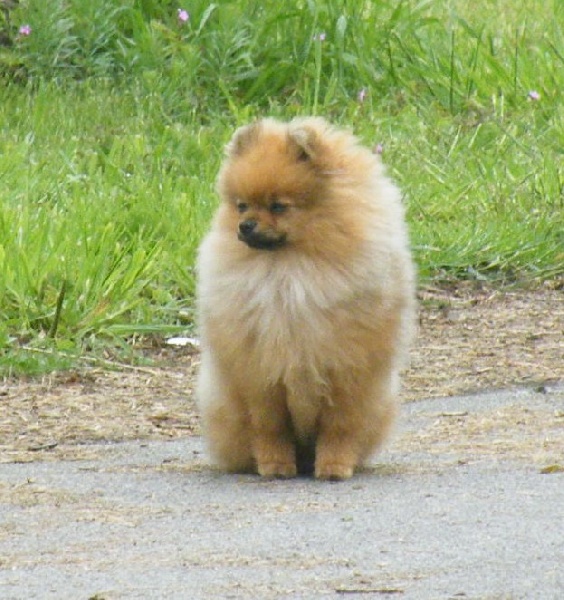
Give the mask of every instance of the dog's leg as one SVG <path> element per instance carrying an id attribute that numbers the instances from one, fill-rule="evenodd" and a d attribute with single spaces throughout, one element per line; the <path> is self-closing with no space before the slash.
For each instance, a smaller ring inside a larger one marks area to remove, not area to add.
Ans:
<path id="1" fill-rule="evenodd" d="M 315 470 L 315 477 L 319 479 L 338 481 L 349 479 L 353 474 L 359 459 L 359 452 L 355 433 L 349 424 L 344 423 L 342 417 L 337 414 L 331 408 L 323 412 L 319 434 L 316 447 Z"/>
<path id="2" fill-rule="evenodd" d="M 211 407 L 204 416 L 204 422 L 207 434 L 210 451 L 221 469 L 230 473 L 249 473 L 256 472 L 256 465 L 251 444 L 249 419 L 242 406 L 232 399 Z"/>
<path id="3" fill-rule="evenodd" d="M 252 442 L 253 451 L 260 476 L 282 478 L 293 477 L 297 475 L 295 442 L 291 426 L 290 416 L 286 404 L 286 396 L 285 389 L 281 386 L 277 386 L 265 395 L 248 401 L 251 418 Z"/>
<path id="4" fill-rule="evenodd" d="M 208 353 L 204 352 L 202 356 L 202 361 L 197 395 L 210 452 L 222 470 L 233 473 L 257 472 L 251 444 L 250 416 L 240 394 L 236 391 L 235 387 L 226 380 Z"/>
<path id="5" fill-rule="evenodd" d="M 332 400 L 322 411 L 316 448 L 315 477 L 319 479 L 332 480 L 346 480 L 352 476 L 356 467 L 381 445 L 387 434 L 395 416 L 395 404 L 389 384 L 390 377 L 386 373 L 383 378 L 363 381 L 360 375 L 354 385 L 345 387 L 335 385 Z"/>

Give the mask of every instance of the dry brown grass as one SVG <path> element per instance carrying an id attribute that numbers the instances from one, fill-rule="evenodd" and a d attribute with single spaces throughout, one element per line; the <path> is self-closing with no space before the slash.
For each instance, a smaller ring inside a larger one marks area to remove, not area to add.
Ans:
<path id="1" fill-rule="evenodd" d="M 55 374 L 34 380 L 8 380 L 0 383 L 0 461 L 56 460 L 63 458 L 88 458 L 90 451 L 88 444 L 93 442 L 172 438 L 198 433 L 199 425 L 193 398 L 193 384 L 198 362 L 197 351 L 185 349 L 164 350 L 155 356 L 155 368 L 130 368 L 114 371 L 96 369 Z M 412 356 L 412 365 L 405 378 L 404 397 L 405 401 L 518 385 L 545 385 L 550 382 L 564 381 L 564 291 L 557 289 L 549 289 L 501 291 L 484 288 L 458 286 L 451 289 L 427 289 L 421 293 L 420 332 Z M 542 426 L 533 419 L 531 426 Z"/>
<path id="2" fill-rule="evenodd" d="M 547 287 L 542 289 L 503 291 L 469 285 L 450 289 L 427 289 L 421 293 L 420 333 L 412 356 L 412 364 L 405 381 L 405 396 L 409 401 L 424 397 L 447 396 L 461 393 L 526 384 L 541 384 L 564 380 L 564 290 Z"/>

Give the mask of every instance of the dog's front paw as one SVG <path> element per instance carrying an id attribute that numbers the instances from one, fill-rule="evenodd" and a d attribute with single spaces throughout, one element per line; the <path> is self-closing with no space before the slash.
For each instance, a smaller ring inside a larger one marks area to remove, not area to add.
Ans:
<path id="1" fill-rule="evenodd" d="M 262 463 L 258 465 L 258 472 L 262 477 L 275 478 L 291 478 L 297 476 L 297 471 L 296 464 L 292 463 Z"/>
<path id="2" fill-rule="evenodd" d="M 316 464 L 315 469 L 315 476 L 317 479 L 331 481 L 341 481 L 349 479 L 353 476 L 354 471 L 354 467 L 349 465 L 330 463 L 322 463 L 320 464 Z"/>

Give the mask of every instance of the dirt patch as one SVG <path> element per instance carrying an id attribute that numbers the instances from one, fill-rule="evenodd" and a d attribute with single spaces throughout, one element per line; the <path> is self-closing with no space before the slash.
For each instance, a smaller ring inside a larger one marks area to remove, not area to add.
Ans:
<path id="1" fill-rule="evenodd" d="M 479 411 L 444 412 L 427 415 L 427 423 L 416 430 L 397 437 L 394 441 L 394 449 L 411 456 L 423 453 L 432 468 L 437 468 L 437 459 L 444 461 L 452 460 L 456 465 L 481 462 L 520 462 L 540 469 L 547 468 L 546 473 L 562 471 L 562 450 L 564 446 L 564 410 L 555 409 L 549 397 L 545 397 L 533 406 L 517 403 L 494 409 Z M 416 468 L 421 469 L 423 465 L 418 463 Z"/>
<path id="2" fill-rule="evenodd" d="M 0 462 L 90 458 L 89 444 L 102 441 L 115 442 L 136 439 L 161 439 L 192 435 L 200 430 L 193 394 L 194 381 L 199 359 L 194 348 L 166 349 L 154 353 L 155 367 L 127 368 L 117 371 L 95 369 L 55 374 L 35 380 L 6 380 L 0 384 Z M 564 292 L 560 289 L 512 290 L 506 291 L 459 285 L 452 288 L 428 288 L 421 292 L 420 331 L 412 353 L 412 364 L 404 379 L 403 399 L 407 401 L 517 385 L 534 385 L 542 387 L 564 379 Z M 542 423 L 529 419 L 530 426 L 542 427 Z"/>
<path id="3" fill-rule="evenodd" d="M 542 385 L 564 380 L 564 291 L 560 288 L 548 289 L 502 291 L 485 288 L 477 289 L 469 284 L 451 289 L 428 289 L 421 292 L 420 332 L 412 356 L 412 365 L 405 379 L 405 399 L 412 400 L 423 397 L 448 396 L 466 392 L 494 389 L 515 385 L 534 384 Z"/>

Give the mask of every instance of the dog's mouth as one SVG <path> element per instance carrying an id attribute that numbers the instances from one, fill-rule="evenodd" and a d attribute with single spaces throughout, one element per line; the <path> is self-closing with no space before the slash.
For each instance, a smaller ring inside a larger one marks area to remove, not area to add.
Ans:
<path id="1" fill-rule="evenodd" d="M 261 250 L 270 250 L 270 251 L 278 249 L 286 245 L 286 235 L 282 235 L 278 237 L 272 237 L 256 232 L 245 234 L 239 232 L 238 239 L 244 242 L 251 248 Z"/>

